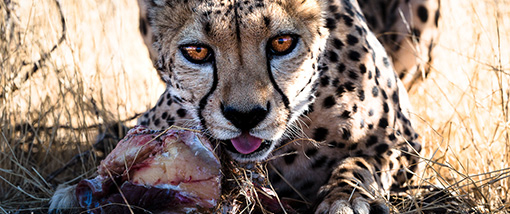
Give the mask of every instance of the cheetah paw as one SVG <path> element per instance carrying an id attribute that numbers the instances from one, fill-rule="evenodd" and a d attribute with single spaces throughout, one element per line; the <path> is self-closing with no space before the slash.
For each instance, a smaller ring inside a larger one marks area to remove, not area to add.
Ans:
<path id="1" fill-rule="evenodd" d="M 342 199 L 338 199 L 333 201 L 331 200 L 326 200 L 319 204 L 314 214 L 369 214 L 373 213 L 382 214 L 389 214 L 389 207 L 385 204 L 383 200 L 377 200 L 370 202 L 367 199 L 360 197 L 352 199 L 350 203 L 348 200 Z"/>

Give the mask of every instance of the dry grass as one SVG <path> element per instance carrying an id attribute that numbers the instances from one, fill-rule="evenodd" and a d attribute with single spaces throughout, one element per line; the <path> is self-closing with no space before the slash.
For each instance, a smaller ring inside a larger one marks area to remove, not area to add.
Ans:
<path id="1" fill-rule="evenodd" d="M 5 0 L 0 3 L 0 212 L 44 210 L 56 184 L 80 179 L 93 174 L 96 152 L 82 156 L 83 161 L 50 180 L 50 174 L 78 154 L 90 149 L 96 141 L 95 136 L 109 124 L 124 120 L 128 126 L 136 122 L 128 119 L 150 108 L 164 88 L 152 67 L 138 30 L 138 16 L 136 1 L 119 0 L 107 1 L 61 1 L 62 14 L 65 18 L 66 31 L 63 31 L 59 8 L 54 0 L 13 1 Z M 427 171 L 421 176 L 423 184 L 441 185 L 454 192 L 456 197 L 467 199 L 461 204 L 485 212 L 508 212 L 510 205 L 508 201 L 510 166 L 510 133 L 509 106 L 510 86 L 510 0 L 442 0 L 441 37 L 435 50 L 432 74 L 410 92 L 415 116 L 414 123 L 426 147 L 424 157 L 428 162 Z M 418 206 L 406 211 L 413 212 L 425 207 Z M 66 40 L 58 44 L 63 32 Z M 58 43 L 57 49 L 50 51 Z"/>

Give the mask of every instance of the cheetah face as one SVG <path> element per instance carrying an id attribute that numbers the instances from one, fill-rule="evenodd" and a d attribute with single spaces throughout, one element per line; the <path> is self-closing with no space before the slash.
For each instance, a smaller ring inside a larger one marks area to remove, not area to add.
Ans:
<path id="1" fill-rule="evenodd" d="M 323 25 L 323 19 L 320 11 L 322 6 L 316 1 L 284 0 L 277 3 L 272 1 L 170 1 L 153 1 L 154 6 L 148 13 L 155 36 L 154 48 L 159 51 L 158 70 L 162 73 L 171 93 L 181 99 L 184 105 L 210 136 L 223 142 L 226 148 L 237 161 L 252 161 L 264 159 L 287 133 L 296 119 L 304 112 L 313 100 L 319 74 L 317 70 L 320 52 L 328 35 Z"/>

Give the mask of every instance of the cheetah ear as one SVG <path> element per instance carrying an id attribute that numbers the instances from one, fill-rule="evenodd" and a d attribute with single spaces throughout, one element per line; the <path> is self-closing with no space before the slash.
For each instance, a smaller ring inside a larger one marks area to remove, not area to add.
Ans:
<path id="1" fill-rule="evenodd" d="M 150 22 L 148 15 L 148 5 L 149 7 L 148 3 L 153 2 L 150 0 L 138 0 L 139 8 L 139 30 L 141 34 L 145 44 L 148 49 L 150 57 L 154 65 L 156 63 L 157 57 L 157 53 L 155 48 L 154 47 L 155 38 L 154 37 L 154 30 L 151 25 Z"/>

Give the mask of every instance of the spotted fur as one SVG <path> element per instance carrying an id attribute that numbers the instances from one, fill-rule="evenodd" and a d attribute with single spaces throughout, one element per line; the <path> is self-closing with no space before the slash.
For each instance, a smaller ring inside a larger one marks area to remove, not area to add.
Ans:
<path id="1" fill-rule="evenodd" d="M 317 213 L 389 213 L 388 208 L 380 198 L 392 189 L 404 186 L 418 169 L 418 155 L 421 150 L 421 145 L 409 119 L 409 103 L 406 91 L 425 70 L 436 35 L 439 15 L 439 0 L 259 0 L 251 1 L 141 0 L 141 30 L 160 75 L 168 87 L 155 106 L 140 118 L 139 123 L 154 129 L 162 129 L 172 125 L 200 127 L 213 138 L 220 140 L 234 158 L 240 161 L 258 161 L 269 160 L 272 182 L 281 198 L 299 202 L 294 205 L 303 211 L 307 209 Z M 214 51 L 214 61 L 206 65 L 194 65 L 183 58 L 177 47 L 189 43 L 205 44 Z M 286 56 L 273 56 L 267 52 L 267 40 L 280 34 L 293 34 L 300 38 L 295 50 Z M 229 141 L 243 132 L 265 140 L 260 149 L 250 154 L 241 154 L 230 148 Z M 246 130 L 238 127 L 224 111 L 226 105 L 233 108 L 249 121 L 255 109 L 264 109 L 265 115 Z"/>
<path id="2" fill-rule="evenodd" d="M 185 127 L 199 127 L 212 138 L 217 139 L 233 158 L 239 161 L 267 161 L 272 183 L 281 199 L 289 202 L 297 209 L 305 213 L 389 213 L 388 207 L 381 198 L 393 189 L 404 187 L 417 170 L 421 145 L 411 124 L 406 87 L 410 87 L 430 59 L 430 53 L 437 30 L 439 14 L 439 0 L 236 0 L 139 0 L 141 12 L 140 29 L 158 71 L 167 88 L 154 107 L 139 118 L 139 123 L 153 129 L 163 129 L 173 125 Z M 233 149 L 230 139 L 246 134 L 265 140 L 258 149 L 246 155 Z M 179 48 L 185 45 L 200 45 L 210 49 L 212 60 L 199 63 L 190 61 Z M 282 55 L 273 54 L 268 47 L 270 39 L 287 34 L 296 41 L 294 49 Z M 53 204 L 60 206 L 64 194 L 54 196 Z"/>

